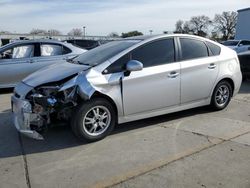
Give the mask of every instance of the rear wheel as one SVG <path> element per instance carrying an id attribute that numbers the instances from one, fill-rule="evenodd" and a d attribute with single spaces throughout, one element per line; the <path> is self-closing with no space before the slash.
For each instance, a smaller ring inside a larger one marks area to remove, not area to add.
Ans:
<path id="1" fill-rule="evenodd" d="M 72 118 L 72 122 L 71 126 L 74 133 L 79 139 L 84 140 L 90 142 L 96 141 L 102 139 L 108 135 L 113 129 L 115 125 L 116 120 L 115 122 L 116 115 L 113 107 L 108 100 L 100 98 L 96 98 L 89 101 L 87 101 L 83 103 L 76 109 L 75 114 Z"/>
<path id="2" fill-rule="evenodd" d="M 215 110 L 221 110 L 225 108 L 229 103 L 231 99 L 232 93 L 232 87 L 229 82 L 225 81 L 222 81 L 218 83 L 214 90 L 212 97 L 210 106 Z"/>

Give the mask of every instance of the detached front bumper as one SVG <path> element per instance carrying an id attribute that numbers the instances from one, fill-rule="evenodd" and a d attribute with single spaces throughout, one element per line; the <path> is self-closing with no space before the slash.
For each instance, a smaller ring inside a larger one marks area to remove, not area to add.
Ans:
<path id="1" fill-rule="evenodd" d="M 32 113 L 32 107 L 29 101 L 18 98 L 16 96 L 12 96 L 11 99 L 11 103 L 13 115 L 13 121 L 16 128 L 19 132 L 28 137 L 39 140 L 43 140 L 43 136 L 41 135 L 37 132 L 33 130 L 31 130 L 30 126 L 30 122 L 35 121 L 40 117 L 36 114 Z"/>

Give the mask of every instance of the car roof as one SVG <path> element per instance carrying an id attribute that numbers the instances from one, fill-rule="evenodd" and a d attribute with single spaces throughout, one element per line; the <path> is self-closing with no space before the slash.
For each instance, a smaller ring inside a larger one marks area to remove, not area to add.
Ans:
<path id="1" fill-rule="evenodd" d="M 250 40 L 245 39 L 241 39 L 237 40 L 235 39 L 233 40 L 228 40 L 223 42 L 225 42 L 229 41 L 230 42 L 237 42 L 246 41 L 250 41 Z"/>
<path id="2" fill-rule="evenodd" d="M 159 36 L 157 35 L 139 35 L 141 36 L 136 36 L 132 37 L 122 38 L 124 40 L 144 40 L 152 38 L 156 36 Z"/>
<path id="3" fill-rule="evenodd" d="M 20 40 L 12 42 L 0 47 L 1 49 L 10 47 L 14 45 L 21 45 L 35 43 L 44 43 L 57 44 L 64 45 L 71 48 L 78 48 L 69 43 L 56 40 L 50 39 L 32 39 L 30 40 Z"/>
<path id="4" fill-rule="evenodd" d="M 150 40 L 159 39 L 169 37 L 184 37 L 203 40 L 209 40 L 206 38 L 194 35 L 186 34 L 161 34 L 159 35 L 146 35 L 131 37 L 120 39 L 121 40 L 142 40 L 140 41 Z"/>
<path id="5" fill-rule="evenodd" d="M 21 40 L 15 41 L 9 44 L 20 44 L 35 43 L 51 43 L 62 44 L 62 42 L 57 40 L 49 39 L 33 39 L 29 40 Z"/>
<path id="6" fill-rule="evenodd" d="M 62 41 L 85 41 L 87 42 L 90 41 L 93 42 L 91 41 L 95 42 L 99 42 L 97 40 L 87 39 L 69 39 L 65 40 Z"/>
<path id="7" fill-rule="evenodd" d="M 229 41 L 241 41 L 239 40 L 232 39 L 230 40 L 226 40 Z M 224 42 L 226 42 L 225 40 Z"/>

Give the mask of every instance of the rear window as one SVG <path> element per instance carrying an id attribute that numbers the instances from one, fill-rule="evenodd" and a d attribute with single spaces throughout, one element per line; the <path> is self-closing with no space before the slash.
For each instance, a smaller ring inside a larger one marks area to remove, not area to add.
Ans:
<path id="1" fill-rule="evenodd" d="M 222 43 L 223 45 L 228 46 L 237 46 L 239 42 L 240 41 L 234 41 L 230 40 L 232 41 L 226 41 Z"/>
<path id="2" fill-rule="evenodd" d="M 81 47 L 87 49 L 95 48 L 95 47 L 99 46 L 99 42 L 98 41 L 90 40 L 67 40 L 67 42 L 72 44 L 78 47 Z"/>
<path id="3" fill-rule="evenodd" d="M 206 43 L 212 53 L 212 55 L 214 55 L 215 56 L 220 55 L 221 49 L 218 45 L 212 43 L 207 41 Z"/>
<path id="4" fill-rule="evenodd" d="M 243 41 L 239 44 L 246 45 L 250 45 L 250 41 Z"/>

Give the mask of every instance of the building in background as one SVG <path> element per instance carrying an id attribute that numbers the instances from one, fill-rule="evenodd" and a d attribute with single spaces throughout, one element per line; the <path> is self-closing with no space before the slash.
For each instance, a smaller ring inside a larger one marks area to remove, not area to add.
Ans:
<path id="1" fill-rule="evenodd" d="M 240 40 L 245 39 L 250 40 L 250 6 L 249 8 L 245 8 L 245 9 L 238 10 L 238 17 L 236 29 L 236 34 L 235 38 L 236 40 Z"/>
<path id="2" fill-rule="evenodd" d="M 13 42 L 17 40 L 21 40 L 38 39 L 53 39 L 63 41 L 71 39 L 73 39 L 78 40 L 76 39 L 83 40 L 93 40 L 98 41 L 102 44 L 107 42 L 119 39 L 119 38 L 107 36 L 77 36 L 61 35 L 57 35 L 49 36 L 51 35 L 46 35 L 36 34 L 38 35 L 28 34 L 10 33 L 0 33 L 0 47 L 3 45 Z"/>

